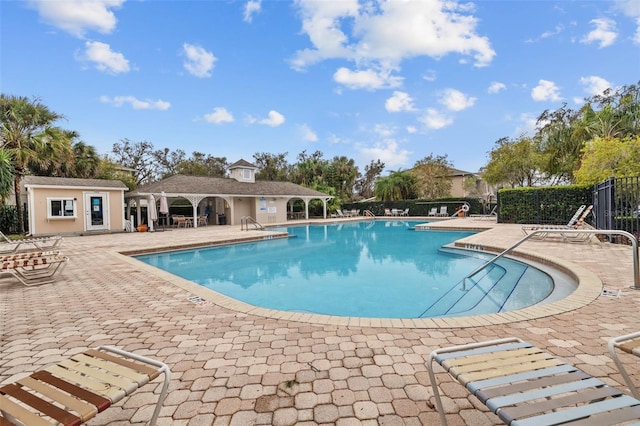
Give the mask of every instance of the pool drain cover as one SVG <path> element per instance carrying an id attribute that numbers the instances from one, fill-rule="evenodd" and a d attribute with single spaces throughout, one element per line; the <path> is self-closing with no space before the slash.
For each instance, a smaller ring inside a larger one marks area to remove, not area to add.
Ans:
<path id="1" fill-rule="evenodd" d="M 604 287 L 601 294 L 603 296 L 611 297 L 615 298 L 619 298 L 621 293 L 621 289 L 610 288 Z"/>

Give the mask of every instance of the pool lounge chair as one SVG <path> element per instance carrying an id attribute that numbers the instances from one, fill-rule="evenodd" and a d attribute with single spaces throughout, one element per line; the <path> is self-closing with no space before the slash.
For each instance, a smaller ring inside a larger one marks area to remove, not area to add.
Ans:
<path id="1" fill-rule="evenodd" d="M 631 379 L 626 369 L 620 359 L 616 350 L 618 350 L 637 357 L 640 357 L 640 332 L 633 332 L 635 333 L 628 334 L 610 339 L 608 345 L 608 350 L 610 355 L 628 387 L 635 398 L 640 399 L 640 393 L 637 387 Z"/>
<path id="2" fill-rule="evenodd" d="M 52 253 L 44 253 L 39 256 L 34 256 L 26 258 L 5 259 L 0 264 L 0 275 L 7 275 L 15 278 L 26 286 L 34 286 L 54 282 L 60 272 L 61 273 L 68 262 L 68 257 L 62 255 L 57 251 Z"/>
<path id="3" fill-rule="evenodd" d="M 0 425 L 19 424 L 33 426 L 41 426 L 58 424 L 69 425 L 81 425 L 162 374 L 164 375 L 164 382 L 149 424 L 155 425 L 168 390 L 170 379 L 170 370 L 166 364 L 140 355 L 107 346 L 102 346 L 73 356 L 10 384 L 0 386 Z"/>
<path id="4" fill-rule="evenodd" d="M 640 400 L 633 398 L 530 344 L 514 337 L 486 342 L 469 344 L 434 350 L 429 357 L 427 366 L 442 425 L 447 425 L 432 363 L 437 362 L 451 376 L 475 396 L 507 425 L 530 426 L 567 424 L 612 425 L 640 419 Z"/>
<path id="5" fill-rule="evenodd" d="M 593 207 L 591 204 L 589 207 L 582 205 L 576 211 L 566 225 L 522 225 L 522 229 L 525 234 L 531 233 L 531 231 L 548 230 L 578 229 L 583 226 L 586 219 L 591 212 Z M 552 233 L 548 233 L 538 232 L 535 237 L 543 239 Z"/>
<path id="6" fill-rule="evenodd" d="M 437 207 L 433 207 L 429 210 L 428 215 L 429 216 L 437 216 L 438 211 Z"/>
<path id="7" fill-rule="evenodd" d="M 487 214 L 473 214 L 469 216 L 474 219 L 484 220 L 497 219 L 497 205 L 495 205 L 491 211 Z"/>
<path id="8" fill-rule="evenodd" d="M 442 206 L 441 205 L 440 210 L 437 214 L 437 216 L 445 217 L 448 216 L 447 210 L 447 206 Z"/>
<path id="9" fill-rule="evenodd" d="M 2 241 L 0 244 L 0 253 L 7 253 L 25 251 L 33 251 L 53 249 L 57 247 L 62 243 L 62 236 L 38 237 L 26 238 L 11 240 L 4 233 L 0 232 L 0 237 Z"/>

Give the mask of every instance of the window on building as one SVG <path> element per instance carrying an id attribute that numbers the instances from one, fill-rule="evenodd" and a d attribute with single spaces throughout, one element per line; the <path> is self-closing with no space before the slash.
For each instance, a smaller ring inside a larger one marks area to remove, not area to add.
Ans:
<path id="1" fill-rule="evenodd" d="M 249 169 L 243 169 L 243 179 L 247 179 L 247 180 L 251 179 L 251 170 Z"/>
<path id="2" fill-rule="evenodd" d="M 48 218 L 76 218 L 76 200 L 72 198 L 47 198 L 48 206 Z"/>

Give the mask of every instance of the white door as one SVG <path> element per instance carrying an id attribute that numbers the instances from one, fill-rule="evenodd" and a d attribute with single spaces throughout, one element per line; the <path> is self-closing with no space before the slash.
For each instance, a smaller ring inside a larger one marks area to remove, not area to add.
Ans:
<path id="1" fill-rule="evenodd" d="M 87 231 L 98 230 L 109 230 L 109 200 L 108 193 L 85 193 L 85 228 Z"/>

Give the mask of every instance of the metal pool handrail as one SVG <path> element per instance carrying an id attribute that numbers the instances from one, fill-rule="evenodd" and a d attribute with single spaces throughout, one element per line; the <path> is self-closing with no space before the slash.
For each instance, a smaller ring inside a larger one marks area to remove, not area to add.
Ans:
<path id="1" fill-rule="evenodd" d="M 619 230 L 592 230 L 556 229 L 539 229 L 531 232 L 523 238 L 484 264 L 477 268 L 463 279 L 463 286 L 466 286 L 466 281 L 488 266 L 489 266 L 526 241 L 533 236 L 543 233 L 572 234 L 583 234 L 585 233 L 597 235 L 620 235 L 625 236 L 631 240 L 632 246 L 632 251 L 634 275 L 634 284 L 629 288 L 636 290 L 640 290 L 640 274 L 639 265 L 638 242 L 634 235 L 628 232 Z"/>

